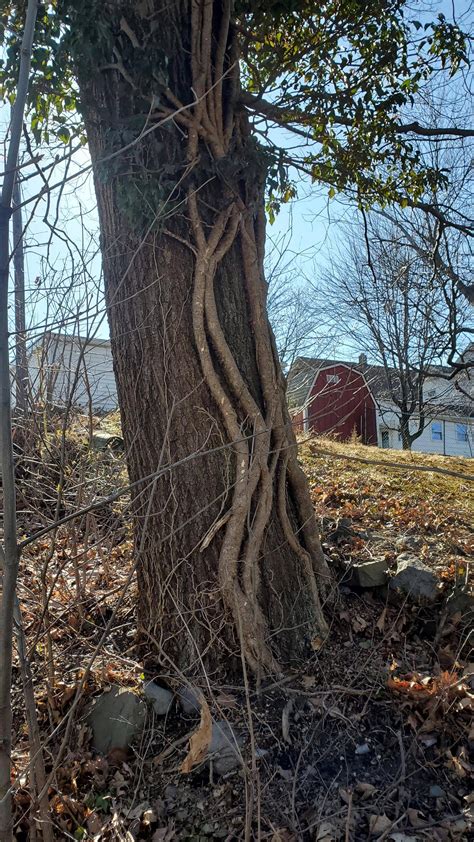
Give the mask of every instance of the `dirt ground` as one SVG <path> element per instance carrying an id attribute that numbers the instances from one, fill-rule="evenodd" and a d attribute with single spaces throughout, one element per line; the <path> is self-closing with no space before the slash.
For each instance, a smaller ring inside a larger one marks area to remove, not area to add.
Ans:
<path id="1" fill-rule="evenodd" d="M 56 839 L 128 840 L 272 840 L 276 842 L 358 842 L 362 840 L 470 840 L 474 806 L 472 794 L 474 678 L 470 611 L 449 608 L 449 600 L 467 580 L 473 537 L 472 485 L 470 461 L 397 453 L 319 440 L 301 444 L 301 460 L 308 475 L 334 582 L 327 613 L 332 619 L 328 641 L 316 640 L 303 672 L 288 669 L 282 678 L 233 686 L 214 686 L 211 680 L 200 686 L 212 718 L 228 722 L 236 739 L 234 767 L 222 773 L 216 760 L 197 762 L 186 775 L 181 768 L 189 749 L 189 738 L 203 727 L 199 712 L 185 714 L 176 699 L 165 718 L 149 712 L 144 732 L 129 751 L 103 757 L 93 753 L 86 713 L 92 699 L 114 684 L 141 691 L 144 678 L 136 644 L 133 579 L 121 598 L 132 559 L 131 539 L 124 534 L 120 543 L 86 550 L 82 570 L 88 598 L 79 605 L 73 600 L 77 582 L 60 532 L 48 571 L 51 598 L 46 608 L 48 635 L 37 606 L 42 603 L 37 565 L 50 550 L 48 540 L 24 554 L 20 594 L 24 613 L 48 771 L 62 751 L 49 791 Z M 365 590 L 351 584 L 351 565 L 383 556 L 392 571 L 404 541 L 411 538 L 410 548 L 435 571 L 439 583 L 436 603 L 424 604 L 383 587 Z M 14 691 L 16 840 L 28 840 L 26 817 L 30 807 L 26 786 L 28 771 L 28 736 L 24 721 L 21 679 L 16 661 Z M 459 472 L 457 477 L 415 469 L 414 464 Z M 104 634 L 106 639 L 84 680 L 84 671 Z M 160 676 L 158 680 L 176 690 L 180 678 Z M 350 457 L 386 463 L 374 466 Z M 53 662 L 54 683 L 46 677 Z"/>

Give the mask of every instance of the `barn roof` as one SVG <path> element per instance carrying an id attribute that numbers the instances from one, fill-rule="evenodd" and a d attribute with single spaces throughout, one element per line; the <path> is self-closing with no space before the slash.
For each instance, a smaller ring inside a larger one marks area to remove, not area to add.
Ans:
<path id="1" fill-rule="evenodd" d="M 303 406 L 307 399 L 309 391 L 317 374 L 327 368 L 342 365 L 362 375 L 365 379 L 374 397 L 378 397 L 383 390 L 385 381 L 384 367 L 351 362 L 346 360 L 337 360 L 331 359 L 298 357 L 289 371 L 287 393 L 290 405 L 295 408 Z"/>

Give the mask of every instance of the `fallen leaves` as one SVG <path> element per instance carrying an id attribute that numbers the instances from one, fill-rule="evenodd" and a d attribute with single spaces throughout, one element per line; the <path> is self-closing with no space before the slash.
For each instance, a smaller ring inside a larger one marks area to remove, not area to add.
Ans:
<path id="1" fill-rule="evenodd" d="M 378 815 L 373 813 L 369 818 L 369 834 L 372 836 L 376 836 L 380 835 L 392 827 L 393 821 L 384 814 Z"/>
<path id="2" fill-rule="evenodd" d="M 323 821 L 319 826 L 316 832 L 315 838 L 316 842 L 337 842 L 339 835 L 338 830 L 334 824 L 328 821 Z"/>
<path id="3" fill-rule="evenodd" d="M 438 676 L 430 676 L 422 677 L 415 672 L 406 678 L 397 678 L 396 676 L 388 679 L 387 686 L 391 689 L 404 694 L 416 700 L 429 698 L 433 696 L 440 695 L 458 687 L 459 683 L 459 678 L 457 673 L 452 673 L 448 671 L 444 671 Z"/>
<path id="4" fill-rule="evenodd" d="M 370 798 L 377 790 L 375 786 L 367 782 L 358 782 L 355 787 L 355 792 L 360 796 L 360 800 L 364 801 Z"/>
<path id="5" fill-rule="evenodd" d="M 415 829 L 424 827 L 426 823 L 426 819 L 421 816 L 418 810 L 411 808 L 407 808 L 407 817 L 410 824 Z"/>
<path id="6" fill-rule="evenodd" d="M 367 628 L 368 624 L 363 617 L 358 615 L 352 619 L 352 627 L 355 633 L 359 633 L 363 631 Z"/>
<path id="7" fill-rule="evenodd" d="M 429 748 L 437 743 L 437 733 L 442 731 L 445 735 L 450 731 L 455 732 L 461 725 L 468 733 L 472 727 L 472 712 L 474 708 L 474 695 L 465 679 L 459 677 L 458 671 L 443 671 L 436 675 L 423 676 L 417 673 L 413 673 L 400 677 L 390 676 L 387 681 L 387 687 L 401 696 L 405 702 L 404 706 L 408 709 L 407 722 L 419 736 L 424 745 Z M 454 758 L 451 766 L 461 777 L 463 765 Z"/>
<path id="8" fill-rule="evenodd" d="M 385 625 L 387 616 L 387 607 L 384 607 L 384 608 L 376 624 L 375 625 L 376 629 L 382 633 L 383 634 L 385 629 Z"/>
<path id="9" fill-rule="evenodd" d="M 452 754 L 451 750 L 446 750 L 446 764 L 448 768 L 455 772 L 458 777 L 461 778 L 471 777 L 474 772 L 474 765 L 469 762 L 465 747 L 461 747 L 456 756 Z"/>

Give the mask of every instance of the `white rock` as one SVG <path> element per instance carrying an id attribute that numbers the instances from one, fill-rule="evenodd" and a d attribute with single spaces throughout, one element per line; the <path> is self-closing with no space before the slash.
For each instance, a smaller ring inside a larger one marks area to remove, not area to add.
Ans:
<path id="1" fill-rule="evenodd" d="M 127 749 L 135 737 L 142 731 L 146 717 L 146 706 L 143 700 L 136 694 L 124 687 L 113 685 L 109 691 L 101 693 L 92 703 L 88 716 L 88 721 L 92 729 L 93 735 L 92 743 L 95 750 L 104 754 L 114 749 Z"/>

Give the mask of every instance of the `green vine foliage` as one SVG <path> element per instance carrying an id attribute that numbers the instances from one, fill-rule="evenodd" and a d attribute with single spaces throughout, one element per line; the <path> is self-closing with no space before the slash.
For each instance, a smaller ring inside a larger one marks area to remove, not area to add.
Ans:
<path id="1" fill-rule="evenodd" d="M 466 35 L 441 14 L 433 21 L 415 20 L 407 0 L 237 0 L 234 7 L 234 26 L 240 40 L 243 94 L 242 101 L 260 134 L 258 147 L 267 171 L 268 210 L 271 219 L 282 203 L 294 197 L 293 168 L 306 172 L 313 181 L 327 185 L 330 197 L 343 190 L 354 195 L 362 207 L 395 202 L 403 205 L 446 183 L 446 174 L 425 166 L 415 146 L 400 129 L 400 113 L 411 107 L 421 87 L 438 75 L 451 76 L 468 62 Z M 28 109 L 31 130 L 37 143 L 48 142 L 53 138 L 68 142 L 74 134 L 84 139 L 77 72 L 117 63 L 117 55 L 142 104 L 138 109 L 138 123 L 142 125 L 154 97 L 158 101 L 167 82 L 167 49 L 157 36 L 159 21 L 144 31 L 139 2 L 128 0 L 111 4 L 99 0 L 54 0 L 41 6 L 37 24 Z M 20 41 L 26 2 L 0 2 L 3 57 L 0 68 L 0 96 L 12 102 L 16 85 Z M 179 163 L 154 180 L 140 172 L 139 155 L 134 170 L 135 199 L 129 189 L 122 201 L 132 203 L 131 213 L 144 203 L 155 212 L 176 179 Z M 270 128 L 276 123 L 301 138 L 301 149 L 289 153 Z M 123 18 L 142 41 L 137 47 L 119 24 Z M 111 149 L 127 139 L 111 136 Z M 109 176 L 119 175 L 119 163 L 108 171 Z M 132 135 L 138 128 L 132 124 L 125 129 Z"/>

